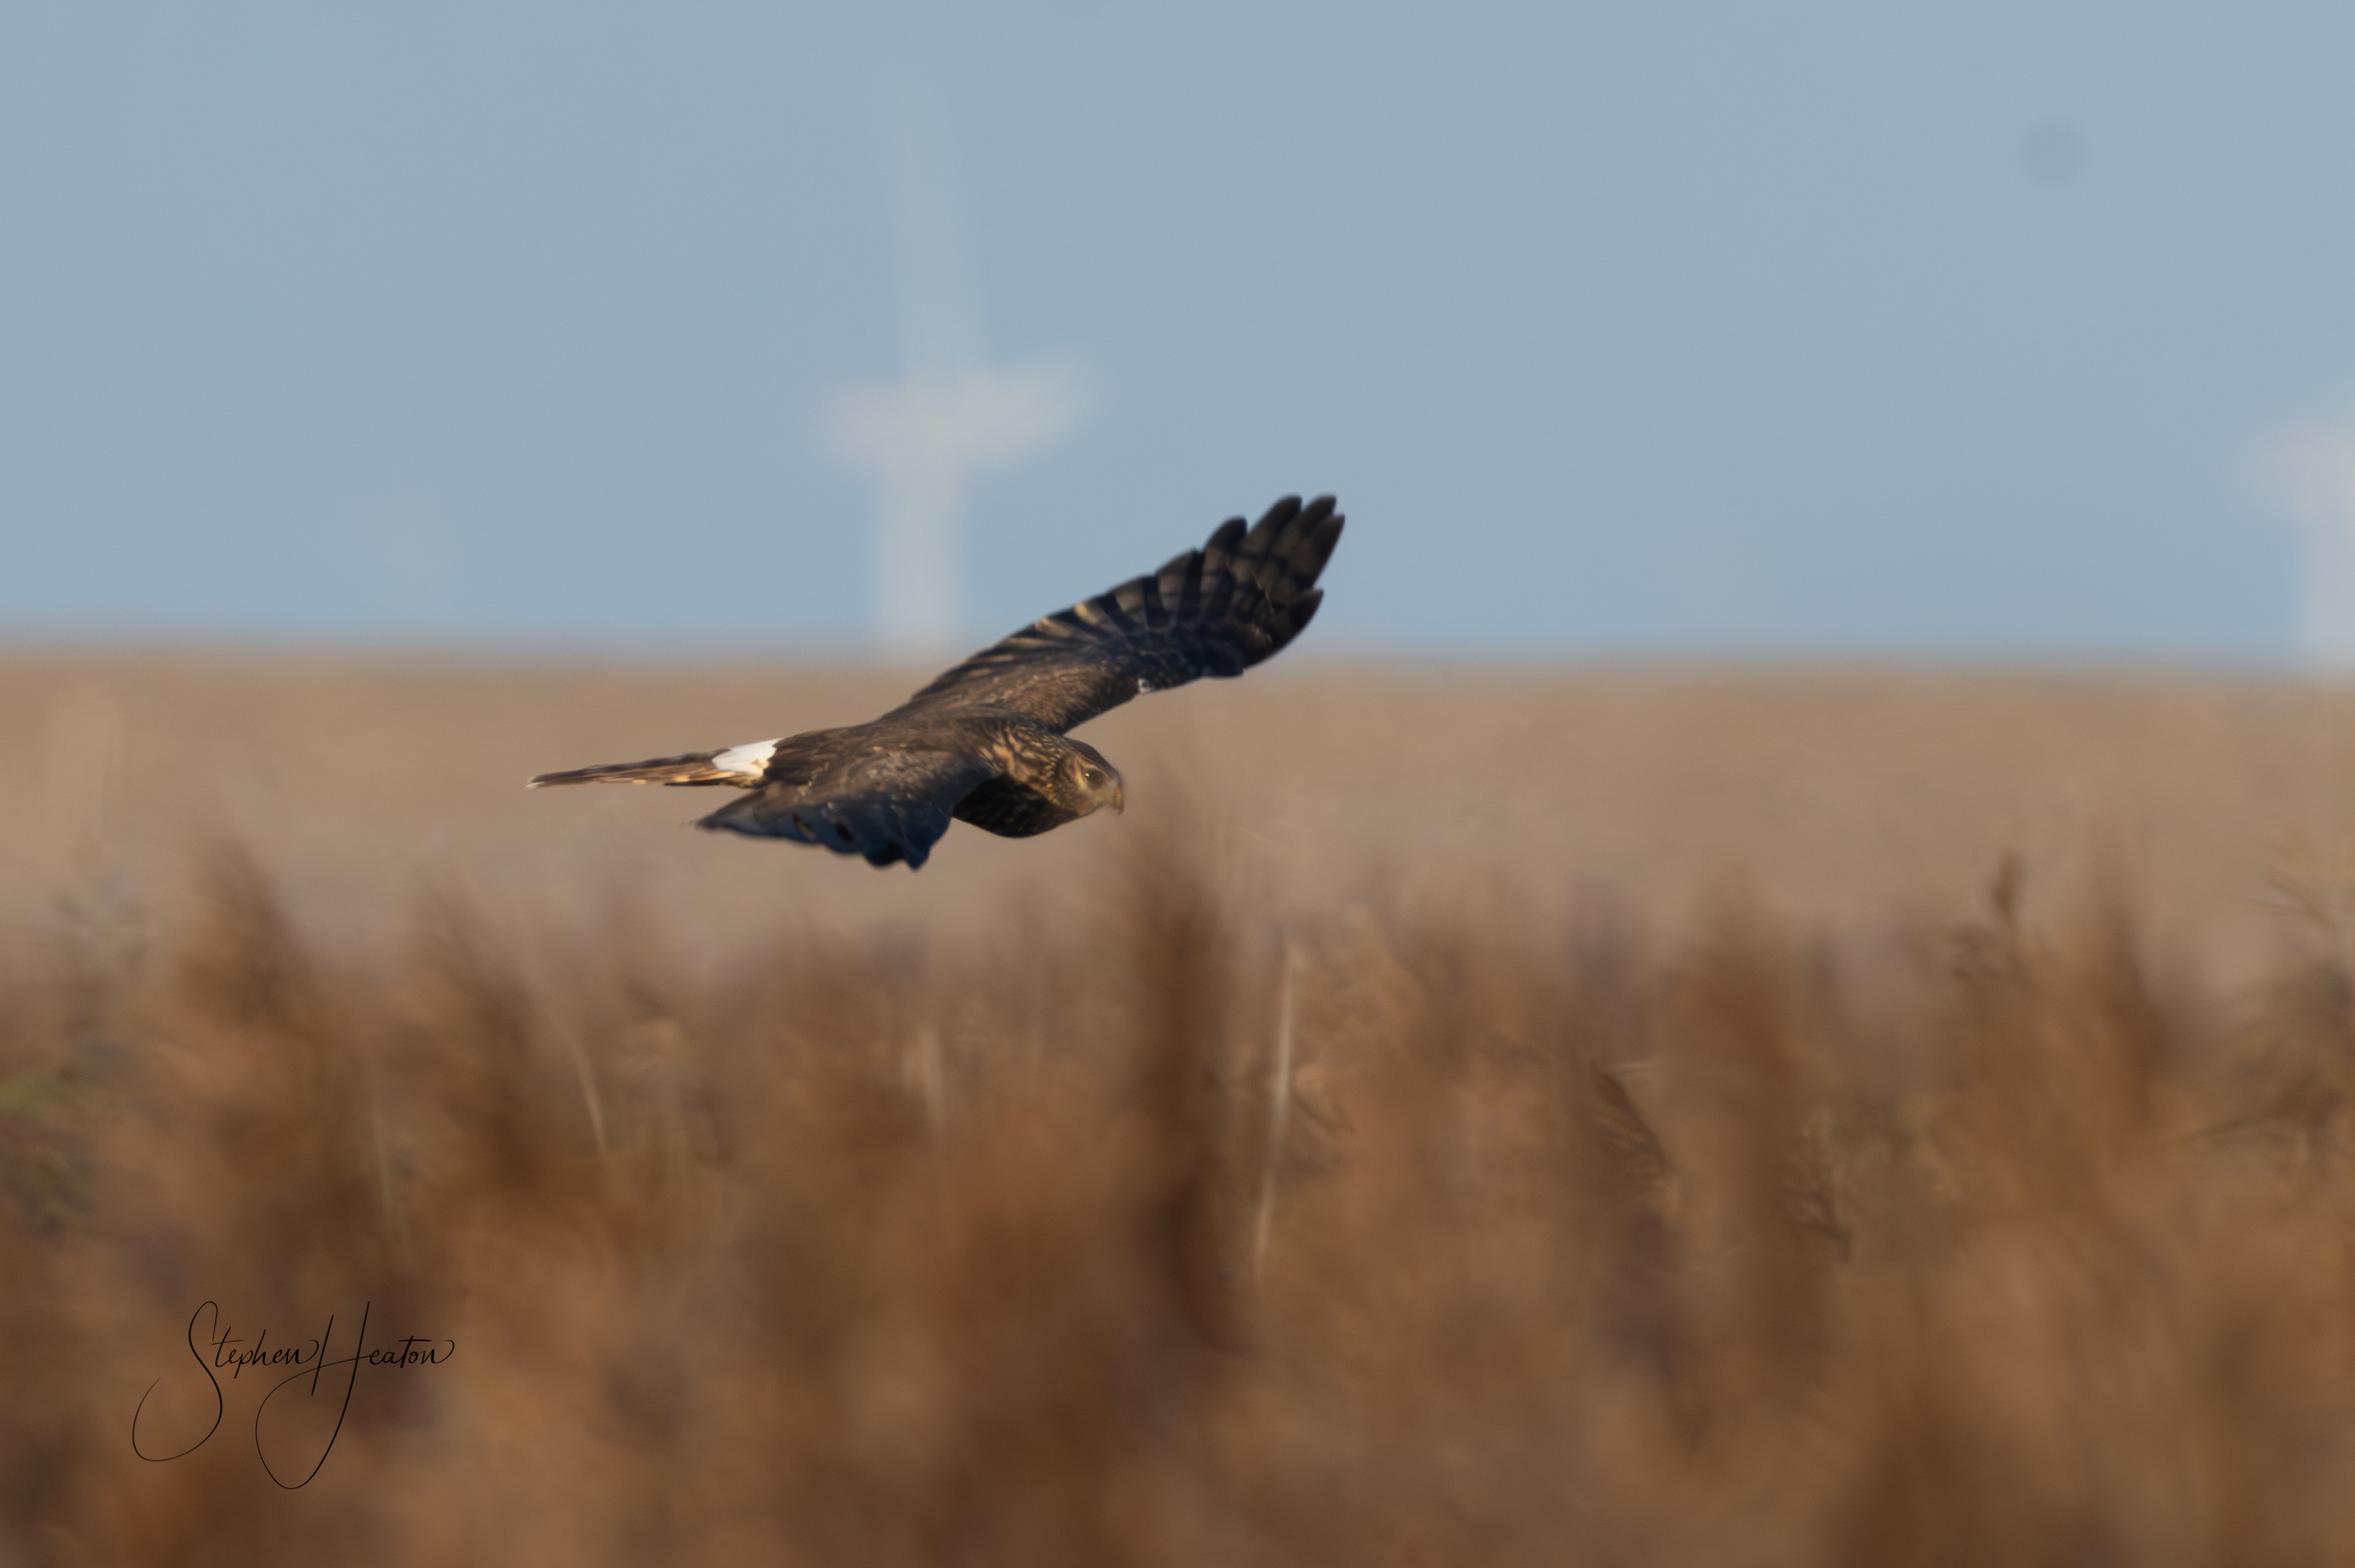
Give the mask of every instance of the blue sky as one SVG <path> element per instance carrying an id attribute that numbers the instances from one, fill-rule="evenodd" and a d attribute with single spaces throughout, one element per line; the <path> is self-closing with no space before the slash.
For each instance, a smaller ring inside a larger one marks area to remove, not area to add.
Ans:
<path id="1" fill-rule="evenodd" d="M 952 6 L 726 4 L 80 5 L 19 0 L 0 27 L 0 638 L 244 638 L 563 647 L 859 648 L 874 627 L 877 478 L 828 433 L 845 396 L 907 376 L 929 244 L 953 250 L 968 350 L 993 367 L 1065 377 L 1070 417 L 966 490 L 956 635 L 970 644 L 1146 567 L 1284 490 L 1338 491 L 1353 520 L 1319 632 L 1333 647 L 1591 657 L 1733 654 L 2289 662 L 2300 655 L 2309 548 L 2337 493 L 2282 482 L 2278 450 L 2355 451 L 2355 6 L 2329 5 L 1645 3 L 1448 6 L 1046 0 Z M 894 119 L 915 91 L 945 158 L 929 227 L 895 207 Z"/>

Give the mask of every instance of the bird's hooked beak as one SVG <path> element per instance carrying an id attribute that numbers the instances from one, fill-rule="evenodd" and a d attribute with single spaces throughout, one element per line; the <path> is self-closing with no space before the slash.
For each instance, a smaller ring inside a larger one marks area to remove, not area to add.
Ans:
<path id="1" fill-rule="evenodd" d="M 1122 783 L 1116 773 L 1114 780 L 1112 797 L 1110 804 L 1117 814 L 1123 814 L 1125 806 L 1125 793 Z"/>

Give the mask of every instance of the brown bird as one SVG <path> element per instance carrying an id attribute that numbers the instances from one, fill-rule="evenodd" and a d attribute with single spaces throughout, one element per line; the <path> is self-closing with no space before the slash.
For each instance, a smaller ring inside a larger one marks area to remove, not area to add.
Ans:
<path id="1" fill-rule="evenodd" d="M 530 786 L 609 782 L 737 787 L 750 792 L 698 821 L 699 827 L 815 844 L 883 866 L 920 867 L 954 818 L 1007 838 L 1036 835 L 1125 800 L 1121 775 L 1098 751 L 1064 732 L 1143 693 L 1175 687 L 1204 676 L 1232 677 L 1283 649 L 1309 624 L 1323 597 L 1315 585 L 1342 532 L 1344 521 L 1329 495 L 1304 504 L 1295 496 L 1279 500 L 1248 532 L 1240 516 L 1224 522 L 1200 549 L 1023 629 L 944 672 L 900 706 L 869 723 L 738 745 L 723 750 L 542 774 Z"/>

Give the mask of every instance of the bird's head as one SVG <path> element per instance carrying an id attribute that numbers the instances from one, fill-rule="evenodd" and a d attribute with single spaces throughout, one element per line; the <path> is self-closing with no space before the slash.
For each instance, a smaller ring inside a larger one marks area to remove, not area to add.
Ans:
<path id="1" fill-rule="evenodd" d="M 1092 747 L 1083 742 L 1069 741 L 1070 753 L 1064 763 L 1065 783 L 1070 797 L 1069 806 L 1081 817 L 1107 805 L 1119 813 L 1125 806 L 1123 782 L 1118 770 Z"/>

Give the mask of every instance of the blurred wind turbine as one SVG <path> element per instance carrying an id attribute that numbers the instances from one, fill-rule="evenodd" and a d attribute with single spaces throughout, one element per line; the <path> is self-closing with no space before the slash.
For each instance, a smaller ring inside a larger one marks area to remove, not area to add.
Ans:
<path id="1" fill-rule="evenodd" d="M 2316 666 L 2335 673 L 2355 672 L 2355 409 L 2337 418 L 2287 432 L 2260 450 L 2260 466 L 2270 489 L 2304 524 L 2305 553 L 2301 636 L 2307 657 Z"/>
<path id="2" fill-rule="evenodd" d="M 877 536 L 877 635 L 888 649 L 905 656 L 955 651 L 959 631 L 959 540 L 967 491 L 978 471 L 1036 452 L 1073 427 L 1084 410 L 1084 388 L 1069 368 L 1047 365 L 1010 369 L 986 365 L 978 277 L 970 242 L 964 189 L 940 97 L 915 69 L 904 68 L 884 86 L 880 118 L 891 219 L 896 294 L 905 377 L 898 385 L 855 387 L 838 392 L 829 408 L 829 434 L 838 452 L 874 470 L 882 486 Z"/>

